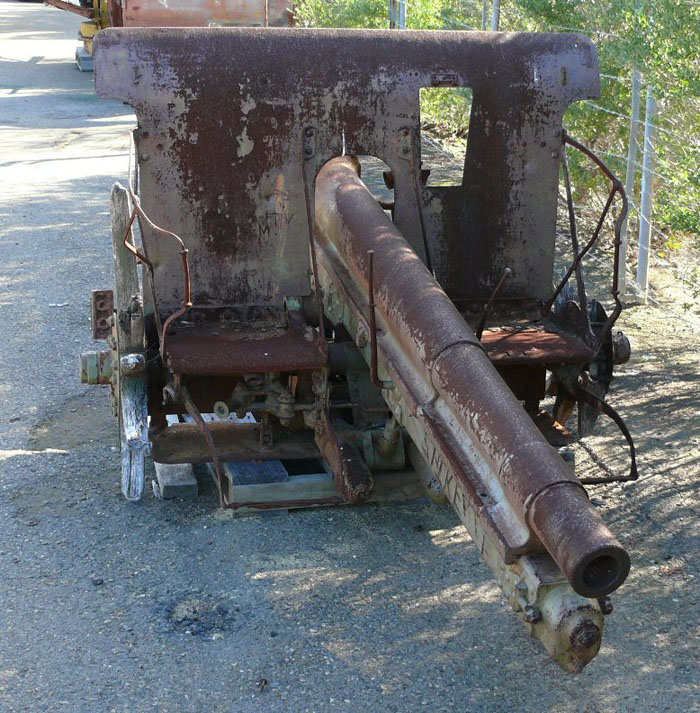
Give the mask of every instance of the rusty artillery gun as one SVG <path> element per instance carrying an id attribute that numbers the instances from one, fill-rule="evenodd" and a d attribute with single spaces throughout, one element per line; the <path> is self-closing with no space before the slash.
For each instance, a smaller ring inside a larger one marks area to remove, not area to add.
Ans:
<path id="1" fill-rule="evenodd" d="M 587 299 L 580 262 L 598 236 L 616 195 L 627 209 L 621 184 L 589 153 L 612 183 L 607 207 L 590 242 L 581 247 L 572 222 L 573 263 L 553 293 L 555 235 L 559 174 L 568 144 L 589 152 L 566 135 L 561 120 L 567 105 L 600 92 L 596 53 L 589 39 L 575 35 L 247 29 L 106 29 L 96 39 L 96 84 L 99 95 L 126 100 L 136 111 L 135 156 L 128 187 L 114 186 L 112 200 L 116 290 L 93 293 L 94 335 L 110 339 L 108 353 L 83 357 L 92 382 L 111 382 L 122 442 L 122 490 L 130 501 L 142 496 L 146 453 L 159 464 L 210 462 L 223 508 L 359 503 L 370 500 L 388 472 L 399 483 L 420 477 L 436 496 L 450 501 L 514 609 L 563 669 L 579 672 L 599 650 L 604 616 L 612 610 L 608 597 L 627 577 L 631 559 L 590 503 L 583 484 L 557 451 L 563 437 L 560 426 L 577 401 L 583 428 L 601 411 L 623 424 L 604 399 L 614 362 L 624 359 L 624 338 L 611 332 L 621 308 L 614 276 L 612 315 Z M 462 183 L 455 186 L 429 186 L 422 166 L 419 97 L 421 87 L 471 87 L 473 100 Z M 225 464 L 245 461 L 303 463 L 313 459 L 325 465 L 332 489 L 272 503 L 241 498 Z M 394 201 L 380 204 L 362 181 L 362 155 L 384 160 Z M 556 397 L 553 416 L 541 410 L 547 371 Z M 578 301 L 565 290 L 570 277 L 577 283 Z M 134 242 L 134 223 L 140 225 L 140 246 Z"/>

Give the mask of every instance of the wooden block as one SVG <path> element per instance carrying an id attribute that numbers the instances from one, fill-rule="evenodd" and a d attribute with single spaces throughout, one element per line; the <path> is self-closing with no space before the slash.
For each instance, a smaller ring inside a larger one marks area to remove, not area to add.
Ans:
<path id="1" fill-rule="evenodd" d="M 404 502 L 424 498 L 428 496 L 419 474 L 413 469 L 398 471 L 389 471 L 373 474 L 374 486 L 369 502 L 379 503 Z"/>
<path id="2" fill-rule="evenodd" d="M 334 479 L 327 473 L 320 474 L 306 474 L 294 476 L 283 482 L 235 485 L 229 490 L 233 492 L 234 502 L 250 507 L 257 505 L 264 508 L 277 506 L 284 509 L 313 506 L 315 504 L 328 504 L 328 500 L 339 499 L 339 494 Z"/>
<path id="3" fill-rule="evenodd" d="M 289 475 L 286 480 L 274 482 L 253 482 L 249 480 L 240 484 L 232 484 L 231 462 L 223 466 L 228 486 L 227 497 L 238 505 L 237 512 L 248 512 L 260 509 L 291 509 L 344 503 L 333 477 L 329 472 L 306 473 Z M 425 489 L 418 474 L 413 470 L 381 472 L 373 474 L 374 486 L 369 502 L 377 503 L 402 502 L 426 497 Z M 210 473 L 215 478 L 213 469 L 210 465 Z"/>
<path id="4" fill-rule="evenodd" d="M 155 462 L 155 468 L 156 476 L 162 499 L 183 498 L 193 498 L 198 496 L 198 484 L 193 472 L 193 466 L 190 464 L 165 464 Z"/>
<path id="5" fill-rule="evenodd" d="M 277 460 L 263 461 L 230 461 L 225 463 L 223 467 L 227 476 L 231 478 L 234 487 L 242 485 L 285 482 L 289 479 L 289 475 L 281 461 Z"/>
<path id="6" fill-rule="evenodd" d="M 93 72 L 94 70 L 93 58 L 85 49 L 80 47 L 76 49 L 76 54 L 75 59 L 77 68 L 81 72 Z"/>

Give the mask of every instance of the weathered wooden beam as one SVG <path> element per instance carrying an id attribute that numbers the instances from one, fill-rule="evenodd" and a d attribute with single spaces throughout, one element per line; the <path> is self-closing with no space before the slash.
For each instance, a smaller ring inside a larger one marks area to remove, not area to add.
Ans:
<path id="1" fill-rule="evenodd" d="M 124 237 L 130 229 L 131 206 L 127 190 L 117 183 L 112 189 L 110 210 L 115 273 L 114 318 L 118 364 L 116 389 L 119 401 L 120 431 L 122 462 L 121 474 L 122 492 L 128 500 L 137 501 L 142 495 L 145 478 L 145 456 L 149 449 L 148 432 L 148 416 L 146 386 L 143 310 L 137 263 L 135 257 L 124 245 Z"/>

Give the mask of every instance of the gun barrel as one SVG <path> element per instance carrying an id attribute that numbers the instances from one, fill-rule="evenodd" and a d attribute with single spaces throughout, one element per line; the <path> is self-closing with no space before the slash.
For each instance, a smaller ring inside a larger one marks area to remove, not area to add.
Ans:
<path id="1" fill-rule="evenodd" d="M 456 459 L 463 463 L 462 482 L 487 471 L 491 498 L 504 500 L 528 533 L 519 542 L 521 551 L 534 552 L 543 547 L 563 572 L 575 592 L 590 599 L 604 596 L 620 586 L 629 572 L 630 558 L 589 501 L 585 490 L 552 447 L 546 441 L 489 360 L 478 339 L 396 226 L 392 223 L 360 179 L 355 159 L 347 157 L 330 161 L 318 175 L 316 189 L 316 233 L 321 244 L 336 255 L 350 275 L 356 289 L 367 298 L 368 282 L 368 251 L 374 251 L 374 295 L 382 343 L 398 343 L 401 359 L 425 377 L 436 394 L 425 393 L 425 409 L 419 402 L 413 418 L 429 420 L 430 405 L 438 397 L 457 421 L 459 431 L 468 437 Z M 447 428 L 457 428 L 453 421 Z"/>

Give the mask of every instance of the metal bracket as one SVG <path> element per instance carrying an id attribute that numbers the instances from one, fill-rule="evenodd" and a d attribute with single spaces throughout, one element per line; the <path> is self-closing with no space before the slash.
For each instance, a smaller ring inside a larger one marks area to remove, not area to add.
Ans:
<path id="1" fill-rule="evenodd" d="M 370 497 L 374 483 L 371 472 L 358 449 L 354 444 L 346 440 L 341 441 L 331 420 L 328 411 L 324 409 L 321 415 L 321 427 L 316 435 L 316 443 L 324 458 L 328 462 L 336 480 L 337 485 L 343 496 L 348 503 L 357 503 L 365 501 Z"/>
<path id="2" fill-rule="evenodd" d="M 110 317 L 114 314 L 114 295 L 112 289 L 103 289 L 91 291 L 91 313 L 92 335 L 94 340 L 105 340 L 111 333 Z"/>
<path id="3" fill-rule="evenodd" d="M 412 132 L 410 127 L 402 127 L 398 132 L 398 155 L 409 160 L 412 148 Z"/>
<path id="4" fill-rule="evenodd" d="M 370 359 L 370 371 L 372 384 L 379 389 L 388 389 L 393 388 L 392 382 L 379 379 L 378 372 L 376 312 L 374 297 L 374 250 L 367 250 L 368 264 L 368 281 L 369 303 L 370 349 L 371 354 Z"/>

